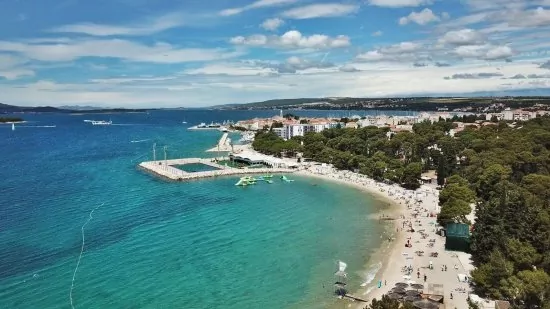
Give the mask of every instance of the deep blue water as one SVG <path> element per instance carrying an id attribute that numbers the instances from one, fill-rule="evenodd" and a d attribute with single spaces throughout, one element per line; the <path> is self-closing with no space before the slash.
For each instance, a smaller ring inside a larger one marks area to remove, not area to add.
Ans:
<path id="1" fill-rule="evenodd" d="M 368 216 L 382 207 L 368 196 L 354 189 L 317 180 L 299 177 L 291 184 L 277 181 L 248 188 L 235 188 L 236 176 L 183 183 L 166 182 L 136 169 L 138 163 L 151 158 L 153 142 L 157 144 L 157 155 L 163 156 L 162 146 L 167 146 L 167 158 L 209 156 L 203 151 L 214 146 L 222 133 L 215 131 L 188 131 L 185 127 L 202 122 L 245 119 L 260 116 L 272 116 L 275 112 L 155 111 L 145 114 L 81 115 L 42 114 L 22 115 L 29 122 L 18 126 L 14 132 L 6 124 L 0 128 L 0 308 L 70 308 L 71 284 L 74 308 L 325 308 L 333 302 L 330 287 L 335 260 L 342 259 L 350 264 L 352 282 L 357 285 L 367 275 L 362 272 L 371 252 L 379 246 L 380 226 Z M 113 120 L 113 126 L 93 126 L 84 119 Z M 81 227 L 88 221 L 84 228 L 85 239 L 80 262 L 76 268 L 82 245 Z M 292 112 L 296 114 L 324 115 L 328 112 Z"/>

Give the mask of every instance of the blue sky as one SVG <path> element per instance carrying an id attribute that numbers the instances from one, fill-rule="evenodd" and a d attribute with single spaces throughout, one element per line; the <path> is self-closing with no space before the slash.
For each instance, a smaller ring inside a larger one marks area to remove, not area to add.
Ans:
<path id="1" fill-rule="evenodd" d="M 185 107 L 248 102 L 277 98 L 358 96 L 371 97 L 422 95 L 468 95 L 477 93 L 504 94 L 525 93 L 550 94 L 550 0 L 354 0 L 336 1 L 314 0 L 189 0 L 183 1 L 161 0 L 62 0 L 58 1 L 0 0 L 0 102 L 18 105 L 86 105 L 124 107 Z"/>

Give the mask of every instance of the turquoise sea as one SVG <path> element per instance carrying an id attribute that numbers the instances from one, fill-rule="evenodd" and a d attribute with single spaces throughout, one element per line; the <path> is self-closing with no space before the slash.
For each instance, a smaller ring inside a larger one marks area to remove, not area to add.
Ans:
<path id="1" fill-rule="evenodd" d="M 347 261 L 350 273 L 350 286 L 356 287 L 367 278 L 368 257 L 379 247 L 382 228 L 373 215 L 383 207 L 371 197 L 355 189 L 315 179 L 288 176 L 297 180 L 292 183 L 276 182 L 244 188 L 235 187 L 236 176 L 183 183 L 167 182 L 138 170 L 136 164 L 152 157 L 152 144 L 157 143 L 157 155 L 164 156 L 162 147 L 166 145 L 168 158 L 205 156 L 204 151 L 216 144 L 221 133 L 216 131 L 188 131 L 185 127 L 202 122 L 245 119 L 257 116 L 271 116 L 274 112 L 225 112 L 180 110 L 130 114 L 92 115 L 36 114 L 22 116 L 29 122 L 17 126 L 14 132 L 7 124 L 0 127 L 0 308 L 235 308 L 327 308 L 333 304 L 332 283 L 336 260 Z M 113 120 L 113 126 L 93 126 L 84 119 Z"/>

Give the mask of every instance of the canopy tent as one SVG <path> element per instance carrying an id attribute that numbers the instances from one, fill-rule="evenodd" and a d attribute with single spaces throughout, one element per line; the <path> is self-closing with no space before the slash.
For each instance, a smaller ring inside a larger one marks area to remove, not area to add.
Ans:
<path id="1" fill-rule="evenodd" d="M 468 252 L 470 247 L 470 236 L 469 225 L 458 223 L 451 223 L 446 225 L 445 230 L 446 228 L 446 236 L 445 249 L 447 250 Z"/>

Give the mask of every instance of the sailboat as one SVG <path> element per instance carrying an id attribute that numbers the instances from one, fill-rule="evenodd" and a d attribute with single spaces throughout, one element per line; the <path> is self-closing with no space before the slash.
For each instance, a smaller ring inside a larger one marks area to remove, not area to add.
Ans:
<path id="1" fill-rule="evenodd" d="M 16 124 L 12 123 L 12 131 L 15 131 L 15 125 Z"/>

